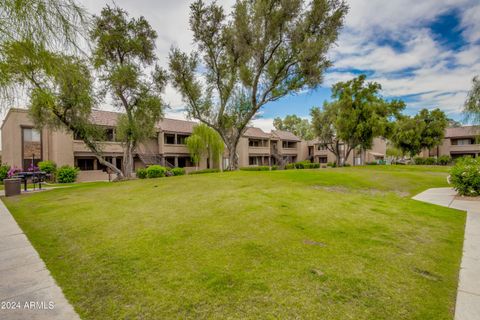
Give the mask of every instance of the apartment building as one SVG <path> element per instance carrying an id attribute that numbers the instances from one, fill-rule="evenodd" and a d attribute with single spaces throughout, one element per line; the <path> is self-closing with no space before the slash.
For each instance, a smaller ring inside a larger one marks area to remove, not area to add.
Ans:
<path id="1" fill-rule="evenodd" d="M 2 162 L 10 165 L 26 169 L 33 163 L 45 160 L 53 161 L 59 166 L 68 165 L 80 168 L 79 181 L 108 180 L 106 168 L 101 165 L 83 142 L 68 132 L 46 128 L 38 131 L 29 117 L 27 109 L 19 109 L 11 108 L 7 114 L 1 127 L 2 133 Z M 322 147 L 318 141 L 304 141 L 290 132 L 282 131 L 273 131 L 268 133 L 259 128 L 249 127 L 239 141 L 237 149 L 240 167 L 264 165 L 276 165 L 308 160 L 323 163 L 334 161 L 334 155 Z M 189 171 L 208 168 L 208 159 L 203 158 L 197 166 L 192 163 L 188 149 L 185 142 L 192 132 L 196 122 L 164 118 L 156 124 L 156 135 L 139 145 L 134 156 L 134 168 L 144 167 L 149 165 L 160 164 L 169 167 L 182 167 Z M 105 130 L 105 141 L 98 142 L 107 161 L 112 163 L 121 169 L 123 157 L 123 146 L 116 138 L 116 126 L 120 113 L 96 110 L 91 114 L 91 121 Z M 373 150 L 357 151 L 353 152 L 345 162 L 355 166 L 366 162 L 385 158 L 386 143 L 381 139 L 375 139 Z M 224 153 L 223 166 L 227 164 L 228 154 Z"/>
<path id="2" fill-rule="evenodd" d="M 428 151 L 423 153 L 424 156 L 436 157 L 446 155 L 455 158 L 466 156 L 476 157 L 480 157 L 480 126 L 464 126 L 462 127 L 454 127 L 446 129 L 445 136 L 441 145 Z"/>

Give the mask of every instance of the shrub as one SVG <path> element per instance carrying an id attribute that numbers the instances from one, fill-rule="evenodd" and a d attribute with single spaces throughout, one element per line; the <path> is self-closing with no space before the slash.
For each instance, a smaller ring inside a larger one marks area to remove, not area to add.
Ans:
<path id="1" fill-rule="evenodd" d="M 146 179 L 147 177 L 147 169 L 145 168 L 140 168 L 136 170 L 136 177 L 140 179 Z"/>
<path id="2" fill-rule="evenodd" d="M 178 176 L 185 175 L 185 169 L 183 168 L 172 168 L 171 171 L 174 176 Z"/>
<path id="3" fill-rule="evenodd" d="M 435 158 L 431 157 L 427 158 L 424 159 L 424 164 L 427 165 L 436 165 L 437 162 Z"/>
<path id="4" fill-rule="evenodd" d="M 1 165 L 0 168 L 0 182 L 7 178 L 8 177 L 8 173 L 10 169 L 10 166 L 6 165 Z"/>
<path id="5" fill-rule="evenodd" d="M 334 165 L 334 163 L 330 162 L 329 162 L 325 165 L 328 167 L 333 167 Z"/>
<path id="6" fill-rule="evenodd" d="M 443 156 L 438 157 L 437 162 L 438 165 L 447 165 L 451 163 L 452 162 L 452 158 L 451 157 L 447 155 L 443 155 Z"/>
<path id="7" fill-rule="evenodd" d="M 351 165 L 347 163 L 345 163 L 344 162 L 343 167 L 350 167 Z"/>
<path id="8" fill-rule="evenodd" d="M 370 161 L 372 162 L 366 162 L 366 165 L 377 165 L 379 164 L 375 161 Z"/>
<path id="9" fill-rule="evenodd" d="M 146 169 L 148 178 L 155 178 L 164 177 L 167 170 L 165 167 L 158 165 L 151 165 Z"/>
<path id="10" fill-rule="evenodd" d="M 204 170 L 199 170 L 190 172 L 189 174 L 197 174 L 212 173 L 216 173 L 221 171 L 218 169 L 202 169 Z"/>
<path id="11" fill-rule="evenodd" d="M 421 157 L 416 157 L 412 160 L 414 160 L 414 164 L 419 165 L 424 165 L 425 163 L 425 159 Z"/>
<path id="12" fill-rule="evenodd" d="M 290 164 L 286 164 L 285 167 L 286 170 L 290 169 L 294 169 L 295 168 L 295 164 L 293 163 L 288 163 Z"/>
<path id="13" fill-rule="evenodd" d="M 278 170 L 278 166 L 277 165 L 274 165 L 272 166 L 271 167 L 272 172 L 274 170 Z"/>
<path id="14" fill-rule="evenodd" d="M 39 170 L 44 172 L 48 174 L 54 174 L 56 171 L 57 167 L 55 163 L 55 162 L 46 160 L 48 161 L 42 161 L 38 163 L 38 166 Z"/>
<path id="15" fill-rule="evenodd" d="M 241 167 L 240 170 L 243 171 L 270 171 L 270 167 L 268 166 L 253 166 L 251 167 Z"/>
<path id="16" fill-rule="evenodd" d="M 78 169 L 67 165 L 60 167 L 57 171 L 57 179 L 58 183 L 71 183 L 75 182 L 76 179 L 78 174 Z"/>
<path id="17" fill-rule="evenodd" d="M 471 196 L 480 196 L 480 158 L 475 159 L 468 157 L 462 158 L 456 161 L 455 166 L 451 169 L 450 174 L 450 181 L 454 187 L 454 188 L 460 195 Z"/>

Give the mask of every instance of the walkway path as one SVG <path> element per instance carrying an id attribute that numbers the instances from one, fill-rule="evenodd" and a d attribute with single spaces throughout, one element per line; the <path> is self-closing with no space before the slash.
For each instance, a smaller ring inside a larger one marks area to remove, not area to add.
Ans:
<path id="1" fill-rule="evenodd" d="M 470 200 L 459 200 L 456 196 L 456 192 L 451 188 L 433 188 L 416 195 L 413 199 L 456 209 L 467 211 L 467 217 L 462 261 L 461 266 L 457 296 L 455 315 L 455 320 L 480 320 L 480 201 Z"/>
<path id="2" fill-rule="evenodd" d="M 0 319 L 4 320 L 24 319 L 45 320 L 56 319 L 63 320 L 80 319 L 55 282 L 42 260 L 0 199 Z"/>

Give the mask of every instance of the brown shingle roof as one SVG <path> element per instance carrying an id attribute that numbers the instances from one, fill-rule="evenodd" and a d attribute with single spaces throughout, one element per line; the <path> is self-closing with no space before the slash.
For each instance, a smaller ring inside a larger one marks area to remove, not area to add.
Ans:
<path id="1" fill-rule="evenodd" d="M 446 131 L 445 138 L 466 137 L 468 137 L 480 135 L 480 126 L 465 126 L 463 127 L 457 127 L 447 128 Z"/>
<path id="2" fill-rule="evenodd" d="M 269 134 L 264 132 L 262 129 L 255 127 L 248 127 L 243 135 L 244 136 L 246 137 L 259 138 L 267 139 L 271 137 L 270 136 Z"/>
<path id="3" fill-rule="evenodd" d="M 160 130 L 172 132 L 176 132 L 191 133 L 197 122 L 181 120 L 165 118 L 158 122 L 156 127 Z M 119 116 L 123 113 L 109 111 L 99 110 L 93 110 L 91 114 L 91 121 L 95 124 L 105 126 L 116 126 Z"/>
<path id="4" fill-rule="evenodd" d="M 272 132 L 272 136 L 273 136 L 281 140 L 300 141 L 301 141 L 301 139 L 292 133 L 287 131 L 279 130 L 275 130 L 273 131 Z"/>
<path id="5" fill-rule="evenodd" d="M 193 127 L 198 123 L 191 121 L 180 120 L 174 119 L 164 118 L 164 119 L 160 121 L 157 125 L 158 128 L 164 131 L 173 132 L 192 133 L 193 129 Z"/>
<path id="6" fill-rule="evenodd" d="M 109 111 L 99 110 L 93 110 L 90 116 L 90 120 L 95 124 L 105 126 L 115 126 L 117 123 L 118 118 L 121 113 Z"/>

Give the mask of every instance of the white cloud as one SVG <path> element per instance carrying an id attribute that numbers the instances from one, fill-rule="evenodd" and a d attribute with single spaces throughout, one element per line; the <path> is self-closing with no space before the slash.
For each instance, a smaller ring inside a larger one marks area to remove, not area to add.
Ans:
<path id="1" fill-rule="evenodd" d="M 273 118 L 259 118 L 252 120 L 251 123 L 254 126 L 260 128 L 264 131 L 267 132 L 271 132 L 269 131 L 274 130 L 273 122 Z"/>

